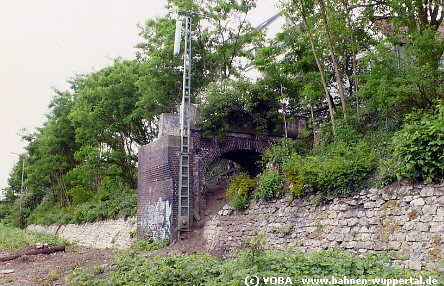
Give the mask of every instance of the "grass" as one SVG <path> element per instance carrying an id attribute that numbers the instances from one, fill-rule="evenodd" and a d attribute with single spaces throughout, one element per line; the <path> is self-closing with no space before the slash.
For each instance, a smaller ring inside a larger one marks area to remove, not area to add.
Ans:
<path id="1" fill-rule="evenodd" d="M 0 250 L 4 250 L 14 252 L 18 251 L 28 246 L 33 245 L 39 242 L 47 243 L 49 247 L 60 245 L 70 245 L 70 242 L 59 237 L 55 235 L 50 235 L 32 231 L 25 229 L 21 229 L 13 227 L 0 223 Z"/>

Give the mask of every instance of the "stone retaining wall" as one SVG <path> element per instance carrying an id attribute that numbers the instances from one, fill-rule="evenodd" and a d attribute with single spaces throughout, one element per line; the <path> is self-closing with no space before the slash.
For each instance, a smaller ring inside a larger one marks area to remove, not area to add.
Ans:
<path id="1" fill-rule="evenodd" d="M 123 249 L 130 247 L 134 239 L 131 237 L 131 233 L 136 233 L 136 218 L 108 220 L 91 223 L 87 223 L 79 225 L 76 224 L 43 226 L 39 225 L 29 225 L 27 228 L 31 230 L 51 234 L 55 234 L 70 241 L 77 243 L 83 246 L 97 248 L 111 248 L 113 247 Z"/>
<path id="2" fill-rule="evenodd" d="M 443 257 L 444 221 L 444 183 L 439 185 L 425 184 L 412 186 L 399 184 L 380 189 L 369 189 L 351 198 L 335 198 L 321 202 L 313 196 L 310 200 L 298 199 L 289 202 L 284 198 L 271 203 L 253 202 L 249 209 L 243 212 L 233 210 L 228 204 L 205 226 L 204 233 L 209 251 L 228 250 L 233 247 L 239 248 L 245 246 L 245 242 L 260 233 L 264 233 L 267 246 L 282 248 L 289 246 L 305 251 L 317 251 L 336 247 L 360 254 L 378 251 L 395 251 L 404 258 L 407 265 L 418 270 L 424 267 L 436 265 Z"/>

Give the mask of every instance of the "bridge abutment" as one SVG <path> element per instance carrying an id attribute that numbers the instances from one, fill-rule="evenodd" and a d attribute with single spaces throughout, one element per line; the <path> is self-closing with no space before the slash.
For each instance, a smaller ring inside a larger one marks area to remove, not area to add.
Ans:
<path id="1" fill-rule="evenodd" d="M 178 218 L 179 198 L 178 194 L 179 182 L 180 153 L 181 145 L 179 115 L 175 114 L 161 114 L 159 137 L 148 145 L 142 146 L 139 150 L 138 183 L 138 198 L 137 233 L 139 238 L 143 239 L 150 235 L 156 239 L 167 238 L 172 242 L 178 238 Z M 279 140 L 279 137 L 260 138 L 253 132 L 243 132 L 236 130 L 228 132 L 225 140 L 219 141 L 215 138 L 204 138 L 195 125 L 191 123 L 190 180 L 191 189 L 189 195 L 190 228 L 193 228 L 193 224 L 200 219 L 202 209 L 202 198 L 204 193 L 206 166 L 218 158 L 223 157 L 239 164 L 249 171 L 251 175 L 255 175 L 260 171 L 254 164 L 260 159 L 260 155 L 270 146 L 270 142 Z M 198 111 L 194 110 L 192 114 L 192 123 L 196 122 Z M 301 122 L 297 122 L 296 126 L 301 126 Z"/>
<path id="2" fill-rule="evenodd" d="M 174 226 L 177 225 L 177 207 L 176 200 L 178 184 L 180 141 L 180 136 L 167 135 L 161 137 L 149 144 L 141 147 L 139 151 L 138 182 L 138 196 L 137 233 L 139 238 L 146 238 L 147 234 L 156 238 L 165 238 L 174 239 Z"/>

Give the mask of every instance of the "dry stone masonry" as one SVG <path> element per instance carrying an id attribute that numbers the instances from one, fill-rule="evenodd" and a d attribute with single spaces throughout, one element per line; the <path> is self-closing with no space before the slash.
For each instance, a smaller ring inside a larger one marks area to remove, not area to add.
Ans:
<path id="1" fill-rule="evenodd" d="M 120 218 L 120 219 L 100 221 L 98 222 L 81 224 L 55 225 L 48 226 L 34 225 L 29 225 L 27 228 L 31 230 L 51 234 L 55 234 L 72 242 L 74 242 L 86 247 L 99 248 L 112 248 L 125 249 L 129 248 L 134 240 L 134 235 L 136 231 L 136 218 L 130 218 L 126 219 Z"/>
<path id="2" fill-rule="evenodd" d="M 289 246 L 305 251 L 318 251 L 336 247 L 360 254 L 383 251 L 394 251 L 402 258 L 404 264 L 418 270 L 424 267 L 436 265 L 443 257 L 444 219 L 444 183 L 434 185 L 430 184 L 410 185 L 399 184 L 380 189 L 372 188 L 352 197 L 346 198 L 335 198 L 324 201 L 314 197 L 307 199 L 296 199 L 290 202 L 285 199 L 281 199 L 269 204 L 258 202 L 253 203 L 250 208 L 243 212 L 233 210 L 230 205 L 225 205 L 218 215 L 205 226 L 204 233 L 209 251 L 227 250 L 245 246 L 245 242 L 260 233 L 264 233 L 268 248 L 277 247 L 281 249 Z"/>

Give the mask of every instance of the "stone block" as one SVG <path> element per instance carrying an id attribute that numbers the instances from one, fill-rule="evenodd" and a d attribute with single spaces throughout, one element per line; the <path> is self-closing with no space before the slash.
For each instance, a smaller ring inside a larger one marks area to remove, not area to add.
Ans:
<path id="1" fill-rule="evenodd" d="M 419 271 L 422 269 L 422 263 L 420 261 L 412 260 L 406 260 L 405 263 L 408 267 L 414 270 Z"/>
<path id="2" fill-rule="evenodd" d="M 434 216 L 429 214 L 424 214 L 420 216 L 418 220 L 421 222 L 426 223 L 428 223 L 432 221 Z"/>
<path id="3" fill-rule="evenodd" d="M 411 233 L 407 233 L 406 236 L 406 241 L 409 242 L 418 242 L 416 241 L 421 240 L 421 236 L 420 238 L 417 232 L 413 232 Z"/>
<path id="4" fill-rule="evenodd" d="M 420 194 L 422 197 L 426 197 L 433 196 L 435 192 L 433 187 L 432 187 L 426 186 L 428 187 L 423 187 L 420 192 Z"/>
<path id="5" fill-rule="evenodd" d="M 364 204 L 364 208 L 367 209 L 373 209 L 379 206 L 375 203 L 377 202 L 371 201 L 366 202 Z"/>
<path id="6" fill-rule="evenodd" d="M 444 233 L 444 224 L 439 222 L 431 222 L 429 226 L 430 227 L 429 231 L 432 233 Z"/>
<path id="7" fill-rule="evenodd" d="M 371 240 L 371 234 L 367 233 L 362 233 L 358 234 L 356 238 L 364 242 L 372 241 Z"/>
<path id="8" fill-rule="evenodd" d="M 347 225 L 351 227 L 352 226 L 354 226 L 358 224 L 359 220 L 358 218 L 352 218 L 348 220 Z"/>
<path id="9" fill-rule="evenodd" d="M 405 196 L 402 198 L 403 203 L 404 202 L 409 203 L 413 200 L 413 196 L 409 195 Z"/>
<path id="10" fill-rule="evenodd" d="M 425 204 L 425 202 L 423 198 L 419 197 L 420 198 L 416 198 L 411 201 L 410 204 L 414 206 L 424 206 Z"/>
<path id="11" fill-rule="evenodd" d="M 441 206 L 437 208 L 437 211 L 436 218 L 440 219 L 444 219 L 444 207 L 441 207 Z"/>

